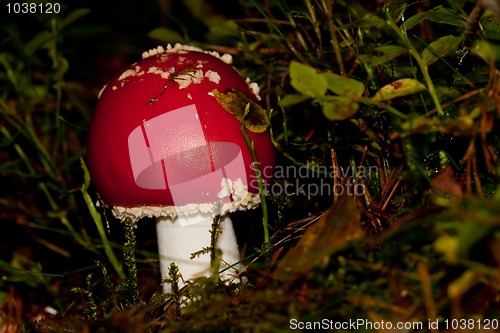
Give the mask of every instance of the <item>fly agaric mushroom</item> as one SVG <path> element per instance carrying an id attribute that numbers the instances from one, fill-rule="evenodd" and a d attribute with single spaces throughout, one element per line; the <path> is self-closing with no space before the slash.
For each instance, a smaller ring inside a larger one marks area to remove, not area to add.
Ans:
<path id="1" fill-rule="evenodd" d="M 256 207 L 260 203 L 252 155 L 241 131 L 241 123 L 219 103 L 214 93 L 219 95 L 229 90 L 238 92 L 255 103 L 259 96 L 228 62 L 230 56 L 219 57 L 215 54 L 176 45 L 165 50 L 160 47 L 143 54 L 143 60 L 133 64 L 116 75 L 102 90 L 90 125 L 88 145 L 88 166 L 94 184 L 102 200 L 119 220 L 131 219 L 134 223 L 144 217 L 155 217 L 162 279 L 166 278 L 171 263 L 176 262 L 184 281 L 210 274 L 210 261 L 208 253 L 190 260 L 192 253 L 211 245 L 211 227 L 214 217 L 220 216 L 220 234 L 217 240 L 217 248 L 221 250 L 224 271 L 220 277 L 227 280 L 238 272 L 234 265 L 240 261 L 238 246 L 229 213 Z M 274 166 L 274 155 L 269 133 L 248 132 L 259 162 L 262 179 L 268 181 L 270 172 L 261 172 Z M 164 291 L 170 291 L 170 285 L 163 284 Z"/>

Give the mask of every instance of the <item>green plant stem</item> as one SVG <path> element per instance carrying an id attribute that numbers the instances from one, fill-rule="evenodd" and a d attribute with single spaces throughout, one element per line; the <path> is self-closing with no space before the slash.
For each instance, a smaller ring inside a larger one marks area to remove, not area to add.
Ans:
<path id="1" fill-rule="evenodd" d="M 9 81 L 12 85 L 14 89 L 15 92 L 19 94 L 19 99 L 21 102 L 22 98 L 21 92 L 23 91 L 19 82 L 18 78 L 16 74 L 10 65 L 7 57 L 7 53 L 1 53 L 0 56 L 0 63 L 4 68 L 5 72 L 4 72 Z"/>
<path id="2" fill-rule="evenodd" d="M 219 224 L 220 226 L 220 214 L 218 213 L 214 216 L 213 221 L 211 227 L 211 231 L 210 252 L 210 262 L 212 266 L 217 255 L 216 254 L 217 246 L 216 246 L 218 238 L 220 231 Z M 217 211 L 220 211 L 220 207 L 218 207 Z"/>
<path id="3" fill-rule="evenodd" d="M 137 280 L 137 266 L 135 254 L 136 241 L 135 232 L 135 223 L 129 218 L 127 218 L 124 223 L 125 232 L 124 257 L 125 266 L 126 266 L 128 274 L 127 281 L 133 304 L 138 304 L 140 301 L 140 297 L 138 289 Z"/>
<path id="4" fill-rule="evenodd" d="M 59 148 L 61 144 L 63 137 L 63 133 L 61 123 L 61 113 L 62 91 L 62 78 L 59 74 L 55 76 L 56 82 L 54 82 L 53 86 L 56 92 L 55 115 L 55 119 L 56 139 L 54 147 L 53 153 L 54 159 L 59 153 Z M 50 49 L 49 53 L 51 57 L 52 63 L 53 72 L 58 74 L 60 63 L 62 60 L 62 56 L 59 55 L 57 45 Z M 51 23 L 51 27 L 52 33 L 55 37 L 58 33 L 57 26 L 57 20 L 52 18 Z"/>
<path id="5" fill-rule="evenodd" d="M 278 104 L 280 107 L 283 120 L 282 124 L 283 128 L 283 132 L 284 138 L 285 143 L 288 144 L 288 124 L 287 115 L 284 109 L 281 105 L 281 99 L 278 95 Z M 272 113 L 272 110 L 271 111 Z M 272 128 L 271 129 L 272 131 Z"/>
<path id="6" fill-rule="evenodd" d="M 88 240 L 82 240 L 82 238 L 78 233 L 73 227 L 67 217 L 65 213 L 63 214 L 58 214 L 59 218 L 61 222 L 68 230 L 74 238 L 78 240 L 78 242 L 84 246 L 88 246 Z M 45 182 L 41 182 L 39 186 L 42 191 L 45 195 L 46 196 L 50 206 L 53 211 L 57 212 L 59 211 L 59 207 L 56 203 L 51 194 Z"/>
<path id="7" fill-rule="evenodd" d="M 263 7 L 260 3 L 254 0 L 250 0 L 250 1 L 255 8 L 265 17 L 271 29 L 277 32 L 280 37 L 282 37 L 283 41 L 285 42 L 287 46 L 298 59 L 303 60 L 303 56 L 302 55 L 295 47 L 290 41 L 281 31 L 274 22 L 273 18 L 269 16 Z M 286 13 L 283 8 L 279 8 L 285 13 Z"/>
<path id="8" fill-rule="evenodd" d="M 322 57 L 322 40 L 321 35 L 320 24 L 321 24 L 316 17 L 315 8 L 312 3 L 311 0 L 306 0 L 304 1 L 308 10 L 309 15 L 309 19 L 311 23 L 313 26 L 319 44 L 318 51 L 318 57 Z"/>
<path id="9" fill-rule="evenodd" d="M 18 143 L 13 143 L 14 148 L 27 168 L 30 175 L 35 175 L 36 173 L 27 156 L 24 152 L 22 148 Z M 5 126 L 0 127 L 0 131 L 9 141 L 13 140 L 12 136 L 8 130 Z"/>
<path id="10" fill-rule="evenodd" d="M 83 240 L 73 227 L 67 218 L 65 214 L 57 214 L 62 224 L 68 229 L 72 236 L 80 242 L 83 246 L 88 246 L 88 242 L 85 240 Z M 35 170 L 31 164 L 28 158 L 19 144 L 15 143 L 14 148 L 27 168 L 30 175 L 36 176 L 37 174 Z M 52 210 L 56 212 L 59 211 L 59 208 L 52 196 L 45 182 L 40 182 L 39 186 L 40 188 L 47 198 L 47 200 Z M 8 130 L 3 125 L 0 129 L 0 131 L 8 140 L 12 140 L 12 136 Z M 43 161 L 43 157 L 40 159 Z"/>
<path id="11" fill-rule="evenodd" d="M 305 167 L 313 171 L 318 172 L 319 175 L 327 176 L 327 172 L 320 168 L 318 168 L 312 163 L 304 163 L 298 160 L 285 150 L 276 139 L 274 136 L 273 131 L 271 126 L 270 129 L 270 133 L 271 141 L 276 149 L 288 159 L 293 163 L 296 165 Z"/>
<path id="12" fill-rule="evenodd" d="M 344 65 L 340 47 L 336 33 L 338 29 L 335 24 L 333 18 L 333 1 L 327 0 L 322 0 L 321 2 L 326 19 L 328 23 L 328 28 L 331 39 L 331 44 L 335 54 L 335 57 L 339 67 L 340 73 L 342 76 L 346 76 L 346 73 Z"/>
<path id="13" fill-rule="evenodd" d="M 14 128 L 29 141 L 31 142 L 36 149 L 37 155 L 44 169 L 49 177 L 57 182 L 60 182 L 60 177 L 57 173 L 53 163 L 51 163 L 51 159 L 44 146 L 38 136 L 30 114 L 26 114 L 24 120 L 17 115 L 15 110 L 10 110 L 7 104 L 0 100 L 0 107 L 5 110 L 3 116 L 4 119 Z M 34 175 L 38 175 L 31 166 L 29 159 L 23 159 L 23 160 L 32 174 Z M 2 132 L 10 141 L 12 138 L 9 131 L 3 125 Z M 15 148 L 22 158 L 27 156 L 25 155 L 21 156 L 20 149 Z M 16 147 L 20 147 L 18 144 Z"/>
<path id="14" fill-rule="evenodd" d="M 247 104 L 245 110 L 241 123 L 241 131 L 248 147 L 249 147 L 253 160 L 253 166 L 254 172 L 256 176 L 259 190 L 259 193 L 263 215 L 262 222 L 263 226 L 264 240 L 264 248 L 268 249 L 270 244 L 269 240 L 268 219 L 268 214 L 267 205 L 261 173 L 259 167 L 258 159 L 256 154 L 253 141 L 249 137 L 246 131 L 245 123 L 245 119 L 249 112 L 250 108 L 250 104 Z"/>
<path id="15" fill-rule="evenodd" d="M 369 98 L 361 97 L 359 101 L 367 105 L 370 105 L 378 107 L 384 109 L 388 112 L 397 117 L 403 120 L 408 120 L 408 116 L 391 106 L 389 104 L 374 100 L 375 99 Z"/>
<path id="16" fill-rule="evenodd" d="M 24 120 L 24 123 L 19 122 L 15 124 L 12 120 L 10 124 L 15 125 L 19 132 L 24 134 L 29 141 L 30 139 L 38 151 L 39 159 L 43 166 L 46 172 L 52 179 L 56 181 L 60 181 L 60 176 L 57 174 L 56 169 L 53 163 L 51 163 L 51 159 L 50 155 L 43 144 L 40 140 L 37 134 L 30 114 L 27 114 Z"/>
<path id="17" fill-rule="evenodd" d="M 182 278 L 179 272 L 178 267 L 173 261 L 170 265 L 168 273 L 168 278 L 164 279 L 163 283 L 170 283 L 171 289 L 170 295 L 174 303 L 175 307 L 175 313 L 177 318 L 181 317 L 182 294 L 179 289 L 179 282 Z"/>
<path id="18" fill-rule="evenodd" d="M 101 216 L 97 210 L 87 190 L 90 183 L 90 175 L 85 162 L 81 158 L 81 166 L 83 170 L 84 174 L 84 183 L 81 188 L 82 195 L 95 224 L 101 239 L 102 244 L 105 252 L 110 262 L 121 279 L 126 279 L 126 276 L 118 260 L 115 255 L 107 238 L 105 230 L 103 224 Z"/>
<path id="19" fill-rule="evenodd" d="M 414 58 L 418 65 L 426 82 L 429 93 L 435 105 L 437 111 L 439 115 L 444 115 L 438 96 L 431 78 L 429 74 L 427 66 L 424 63 L 418 52 L 401 29 L 396 25 L 387 7 L 385 7 L 387 20 L 387 24 L 398 36 L 402 40 L 403 40 L 411 56 Z"/>

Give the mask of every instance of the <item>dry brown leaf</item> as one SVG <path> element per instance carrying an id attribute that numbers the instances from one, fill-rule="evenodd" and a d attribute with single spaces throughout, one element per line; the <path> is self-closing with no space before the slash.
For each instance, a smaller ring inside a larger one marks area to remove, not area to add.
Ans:
<path id="1" fill-rule="evenodd" d="M 285 256 L 274 272 L 273 277 L 280 280 L 290 280 L 290 277 L 295 277 L 307 274 L 316 266 L 323 264 L 329 260 L 330 256 L 341 249 L 351 241 L 361 239 L 364 234 L 360 224 L 361 215 L 356 205 L 355 198 L 344 195 L 330 208 L 326 212 L 315 224 L 309 227 L 297 244 Z"/>
<path id="2" fill-rule="evenodd" d="M 463 194 L 462 187 L 459 180 L 455 175 L 451 166 L 449 165 L 442 170 L 433 177 L 431 181 L 432 187 L 435 191 L 443 195 L 447 198 L 454 199 L 462 200 Z"/>

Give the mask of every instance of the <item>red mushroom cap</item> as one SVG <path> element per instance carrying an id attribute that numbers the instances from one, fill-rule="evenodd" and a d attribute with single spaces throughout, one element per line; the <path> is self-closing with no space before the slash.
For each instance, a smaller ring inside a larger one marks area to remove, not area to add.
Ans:
<path id="1" fill-rule="evenodd" d="M 235 69 L 215 56 L 202 52 L 178 50 L 154 55 L 133 64 L 114 77 L 103 90 L 96 107 L 90 127 L 88 141 L 88 166 L 95 187 L 106 205 L 124 209 L 149 207 L 153 210 L 143 215 L 176 215 L 175 211 L 157 213 L 154 207 L 174 207 L 210 204 L 218 202 L 229 205 L 226 211 L 233 211 L 258 200 L 258 191 L 251 153 L 241 132 L 239 121 L 221 106 L 213 95 L 212 90 L 224 92 L 231 88 L 238 90 L 256 101 L 256 96 Z M 268 133 L 247 132 L 253 141 L 264 181 L 270 178 L 274 161 L 273 147 Z M 193 212 L 191 208 L 183 214 Z"/>

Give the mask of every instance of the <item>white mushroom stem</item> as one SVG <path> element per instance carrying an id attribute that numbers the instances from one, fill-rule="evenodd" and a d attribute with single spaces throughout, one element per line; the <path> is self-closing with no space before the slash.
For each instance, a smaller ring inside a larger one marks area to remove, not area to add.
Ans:
<path id="1" fill-rule="evenodd" d="M 211 245 L 211 233 L 213 218 L 213 213 L 199 213 L 188 217 L 180 216 L 175 218 L 165 217 L 158 217 L 156 222 L 161 274 L 162 280 L 168 277 L 170 264 L 174 262 L 178 267 L 183 279 L 179 281 L 179 288 L 183 286 L 185 281 L 191 280 L 198 277 L 210 275 L 211 266 L 209 253 L 204 254 L 195 258 L 191 259 L 191 254 L 201 250 Z M 232 266 L 240 261 L 240 256 L 233 226 L 228 214 L 220 217 L 219 227 L 222 233 L 218 235 L 216 247 L 222 251 L 221 276 L 222 281 L 229 281 L 236 277 L 241 266 L 239 265 L 226 269 L 227 267 Z M 168 283 L 163 283 L 163 292 L 171 292 L 171 285 Z"/>

